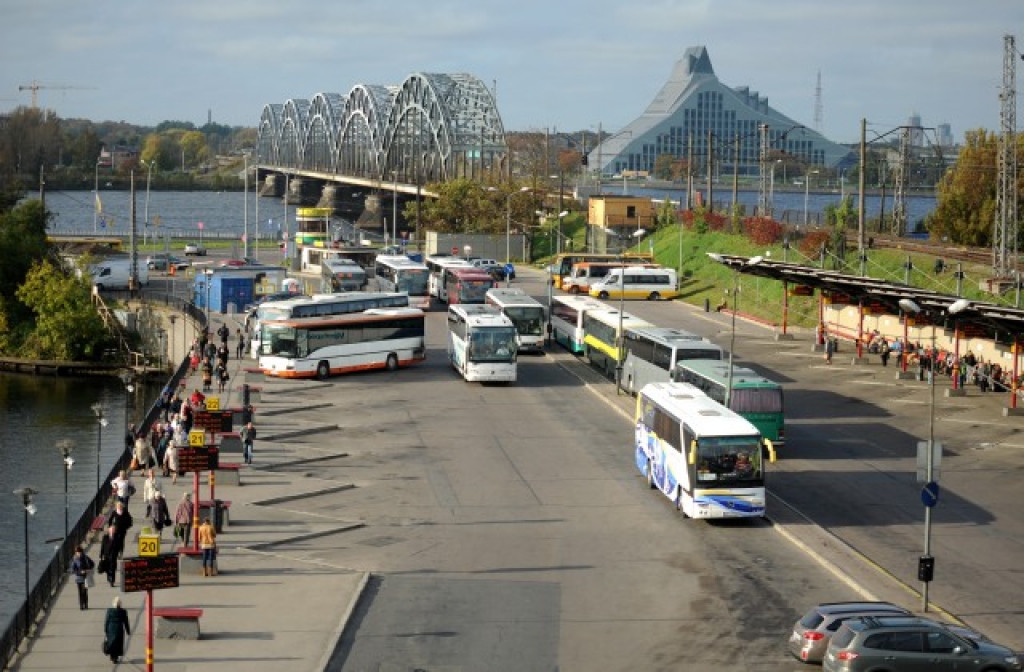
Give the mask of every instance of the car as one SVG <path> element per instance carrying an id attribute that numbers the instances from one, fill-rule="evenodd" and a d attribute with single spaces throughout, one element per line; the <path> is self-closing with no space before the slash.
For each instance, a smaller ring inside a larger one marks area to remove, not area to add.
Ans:
<path id="1" fill-rule="evenodd" d="M 252 261 L 248 259 L 228 259 L 220 262 L 219 267 L 241 267 L 245 266 L 252 265 Z"/>
<path id="2" fill-rule="evenodd" d="M 197 243 L 187 243 L 184 248 L 184 256 L 206 256 L 207 252 L 205 247 Z"/>
<path id="3" fill-rule="evenodd" d="M 910 612 L 903 608 L 887 602 L 867 601 L 824 603 L 811 608 L 795 623 L 788 641 L 788 650 L 796 658 L 807 663 L 821 663 L 832 636 L 846 620 L 859 616 L 893 614 L 909 616 Z"/>
<path id="4" fill-rule="evenodd" d="M 495 259 L 477 258 L 472 258 L 470 261 L 472 265 L 477 267 L 494 266 L 499 264 Z"/>
<path id="5" fill-rule="evenodd" d="M 505 266 L 501 264 L 483 264 L 476 267 L 487 272 L 490 276 L 496 280 L 504 280 L 506 276 Z"/>
<path id="6" fill-rule="evenodd" d="M 167 271 L 173 268 L 177 271 L 182 270 L 191 266 L 191 261 L 183 259 L 167 253 L 158 253 L 148 256 L 145 263 L 150 271 Z"/>
<path id="7" fill-rule="evenodd" d="M 927 670 L 934 672 L 953 670 L 960 672 L 1008 672 L 1021 670 L 1020 659 L 1012 649 L 987 640 L 966 637 L 938 622 L 915 616 L 866 616 L 847 619 L 833 637 L 822 662 L 824 672 L 865 672 L 871 670 Z"/>

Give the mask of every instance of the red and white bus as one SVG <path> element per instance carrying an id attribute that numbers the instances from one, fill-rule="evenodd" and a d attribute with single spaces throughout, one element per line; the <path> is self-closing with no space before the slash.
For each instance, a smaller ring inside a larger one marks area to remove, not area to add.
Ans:
<path id="1" fill-rule="evenodd" d="M 471 267 L 450 267 L 445 269 L 444 274 L 445 283 L 444 300 L 449 304 L 484 304 L 487 291 L 496 286 L 496 281 L 491 275 L 482 269 Z"/>

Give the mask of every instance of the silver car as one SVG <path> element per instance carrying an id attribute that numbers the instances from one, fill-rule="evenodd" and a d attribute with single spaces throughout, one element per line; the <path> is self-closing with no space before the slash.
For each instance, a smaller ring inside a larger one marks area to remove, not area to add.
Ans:
<path id="1" fill-rule="evenodd" d="M 822 603 L 812 608 L 799 620 L 794 624 L 792 633 L 788 641 L 788 650 L 796 658 L 807 663 L 821 663 L 831 638 L 843 623 L 850 618 L 868 615 L 910 615 L 908 611 L 896 605 L 887 602 L 867 601 Z"/>

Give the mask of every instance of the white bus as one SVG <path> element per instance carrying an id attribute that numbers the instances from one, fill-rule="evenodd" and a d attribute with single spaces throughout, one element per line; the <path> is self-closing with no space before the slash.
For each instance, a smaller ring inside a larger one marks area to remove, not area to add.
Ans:
<path id="1" fill-rule="evenodd" d="M 517 377 L 517 336 L 515 327 L 509 319 L 493 306 L 474 304 L 452 304 L 448 312 L 448 335 L 447 350 L 452 365 L 467 382 L 514 382 Z"/>
<path id="2" fill-rule="evenodd" d="M 606 276 L 590 286 L 589 294 L 600 299 L 615 298 L 637 298 L 653 300 L 670 299 L 678 295 L 676 270 L 669 268 L 654 268 L 638 266 L 611 269 Z M 625 280 L 624 286 L 622 280 L 623 276 Z"/>
<path id="3" fill-rule="evenodd" d="M 394 309 L 370 309 L 363 312 L 329 316 L 264 321 L 261 326 L 261 349 L 258 366 L 265 375 L 284 378 L 317 378 L 323 380 L 334 374 L 373 369 L 385 369 L 392 371 L 425 359 L 425 313 L 419 309 L 398 308 Z"/>
<path id="4" fill-rule="evenodd" d="M 381 291 L 392 292 L 406 292 L 409 296 L 410 306 L 427 310 L 430 306 L 429 281 L 429 270 L 426 265 L 415 261 L 404 255 L 381 255 L 376 258 L 376 275 L 378 287 Z"/>
<path id="5" fill-rule="evenodd" d="M 499 309 L 516 326 L 518 347 L 519 351 L 543 352 L 544 344 L 544 328 L 546 312 L 542 304 L 518 288 L 493 288 L 487 291 L 484 302 Z"/>
<path id="6" fill-rule="evenodd" d="M 249 325 L 252 357 L 258 358 L 261 351 L 261 325 L 263 321 L 319 316 L 339 315 L 379 308 L 398 308 L 409 307 L 409 296 L 403 293 L 351 292 L 350 293 L 322 294 L 311 297 L 302 295 L 296 298 L 265 302 L 257 306 L 251 313 L 247 321 Z"/>
<path id="7" fill-rule="evenodd" d="M 552 338 L 575 354 L 581 355 L 585 353 L 583 321 L 587 311 L 602 311 L 613 310 L 612 306 L 587 296 L 574 296 L 556 295 L 551 298 L 550 315 L 550 323 L 552 331 Z"/>
<path id="8" fill-rule="evenodd" d="M 637 398 L 635 422 L 635 463 L 651 488 L 660 490 L 685 515 L 691 518 L 762 517 L 765 513 L 765 462 L 775 462 L 775 450 L 771 442 L 763 438 L 750 422 L 712 400 L 691 384 L 670 382 L 650 384 L 642 388 Z"/>
<path id="9" fill-rule="evenodd" d="M 429 257 L 424 261 L 429 270 L 428 289 L 429 295 L 436 298 L 440 301 L 445 300 L 443 295 L 446 290 L 444 272 L 446 268 L 453 267 L 472 268 L 472 265 L 467 261 L 461 258 L 448 256 L 442 256 L 438 257 Z"/>
<path id="10" fill-rule="evenodd" d="M 617 382 L 616 374 L 624 356 L 621 344 L 622 334 L 628 329 L 654 326 L 644 320 L 629 313 L 621 313 L 617 308 L 601 311 L 587 311 L 583 318 L 584 341 L 585 353 L 591 365 L 600 371 L 613 382 Z"/>
<path id="11" fill-rule="evenodd" d="M 366 271 L 353 260 L 346 258 L 336 257 L 322 259 L 320 266 L 321 270 L 321 292 L 328 293 L 360 291 L 366 288 L 368 280 Z"/>
<path id="12" fill-rule="evenodd" d="M 671 382 L 677 362 L 696 359 L 721 360 L 724 355 L 722 348 L 696 334 L 682 330 L 673 328 L 649 326 L 625 330 L 624 345 L 626 353 L 620 387 L 632 395 L 649 383 L 658 382 Z"/>

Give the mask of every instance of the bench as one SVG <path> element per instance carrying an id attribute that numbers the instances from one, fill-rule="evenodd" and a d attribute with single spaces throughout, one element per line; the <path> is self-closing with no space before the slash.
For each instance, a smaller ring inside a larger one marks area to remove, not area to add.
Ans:
<path id="1" fill-rule="evenodd" d="M 106 525 L 106 515 L 99 515 L 94 518 L 89 528 L 89 533 L 93 535 L 99 534 L 101 535 Z M 94 535 L 93 539 L 95 539 Z"/>
<path id="2" fill-rule="evenodd" d="M 220 462 L 216 474 L 216 483 L 219 485 L 230 485 L 241 486 L 240 475 L 241 464 Z"/>
<path id="3" fill-rule="evenodd" d="M 225 432 L 220 434 L 219 455 L 224 456 L 227 452 L 236 453 L 240 456 L 243 454 L 243 447 L 239 432 Z M 223 468 L 223 463 L 220 464 Z"/>
<path id="4" fill-rule="evenodd" d="M 165 639 L 198 640 L 200 636 L 200 620 L 203 614 L 203 609 L 193 608 L 181 608 L 159 607 L 153 609 L 153 616 L 158 619 L 155 631 L 155 637 Z"/>

